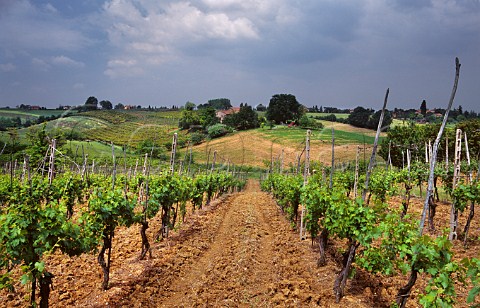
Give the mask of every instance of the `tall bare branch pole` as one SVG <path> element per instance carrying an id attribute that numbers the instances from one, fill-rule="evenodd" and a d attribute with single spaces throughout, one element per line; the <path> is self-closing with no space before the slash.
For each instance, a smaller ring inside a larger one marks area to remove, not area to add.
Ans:
<path id="1" fill-rule="evenodd" d="M 334 287 L 334 291 L 337 304 L 343 296 L 346 283 L 351 266 L 353 261 L 355 257 L 356 251 L 360 244 L 357 240 L 351 240 L 346 251 L 349 251 L 344 256 L 343 264 L 342 268 L 340 272 L 337 276 L 335 280 Z M 377 130 L 370 161 L 366 176 L 365 187 L 362 196 L 362 200 L 365 200 L 370 174 L 375 162 L 376 150 L 377 150 L 378 142 L 379 137 L 383 122 L 386 107 L 388 99 L 389 89 L 387 89 L 383 106 L 378 125 Z"/>
<path id="2" fill-rule="evenodd" d="M 446 109 L 444 117 L 436 139 L 434 143 L 432 154 L 432 158 L 430 162 L 430 170 L 429 174 L 428 185 L 424 207 L 422 213 L 419 229 L 419 234 L 422 235 L 424 227 L 426 215 L 429 205 L 429 200 L 433 190 L 434 171 L 438 149 L 438 146 L 446 124 L 450 110 L 451 110 L 457 89 L 461 65 L 458 58 L 455 59 L 456 67 L 456 71 L 454 83 L 449 102 L 447 109 Z"/>
<path id="3" fill-rule="evenodd" d="M 369 181 L 371 172 L 375 163 L 376 155 L 378 144 L 379 137 L 382 127 L 384 116 L 389 94 L 389 88 L 387 88 L 382 109 L 382 110 L 377 128 L 376 134 L 372 151 L 372 153 L 366 174 L 365 185 L 362 195 L 362 200 L 366 201 L 365 200 L 368 189 Z"/>

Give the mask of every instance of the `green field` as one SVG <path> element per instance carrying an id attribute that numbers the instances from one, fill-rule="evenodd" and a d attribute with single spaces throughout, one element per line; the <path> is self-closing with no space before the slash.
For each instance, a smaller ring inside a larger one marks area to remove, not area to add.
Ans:
<path id="1" fill-rule="evenodd" d="M 333 114 L 332 113 L 310 113 L 310 112 L 306 114 L 308 117 L 315 117 L 320 116 L 318 117 L 323 117 L 331 115 Z M 348 118 L 349 114 L 345 113 L 333 113 L 336 117 L 338 119 L 344 119 Z"/>
<path id="2" fill-rule="evenodd" d="M 39 110 L 28 110 L 18 109 L 0 108 L 0 117 L 9 118 L 15 118 L 19 117 L 20 119 L 25 120 L 29 119 L 31 120 L 39 118 L 41 116 L 47 117 L 52 116 L 60 116 L 68 114 L 76 113 L 76 111 L 62 110 L 53 109 Z"/>
<path id="3" fill-rule="evenodd" d="M 341 128 L 334 127 L 335 143 L 340 145 L 343 144 L 360 143 L 373 144 L 375 131 L 364 129 L 356 129 L 348 125 L 343 124 L 341 125 L 336 125 Z M 290 141 L 296 143 L 301 143 L 305 141 L 306 135 L 306 129 L 284 126 L 277 126 L 272 129 L 258 129 L 263 133 L 271 140 L 281 139 Z M 318 140 L 330 143 L 332 138 L 331 122 L 326 121 L 322 121 L 324 128 L 320 130 L 313 130 L 311 136 L 311 140 Z M 345 130 L 345 127 L 349 127 L 349 130 Z M 379 137 L 381 142 L 383 136 Z"/>

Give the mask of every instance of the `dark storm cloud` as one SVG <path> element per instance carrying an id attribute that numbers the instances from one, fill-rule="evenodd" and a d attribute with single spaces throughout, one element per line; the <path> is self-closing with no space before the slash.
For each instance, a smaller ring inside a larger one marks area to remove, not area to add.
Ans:
<path id="1" fill-rule="evenodd" d="M 392 87 L 391 103 L 414 108 L 424 98 L 436 103 L 447 98 L 454 56 L 459 56 L 464 69 L 458 94 L 459 103 L 467 110 L 478 106 L 480 66 L 480 1 L 468 0 L 461 1 L 437 0 L 426 1 L 334 0 L 215 0 L 167 1 L 133 0 L 34 1 L 30 0 L 0 1 L 0 88 L 5 104 L 36 103 L 40 101 L 62 103 L 69 101 L 84 102 L 89 95 L 117 98 L 125 103 L 157 105 L 183 104 L 185 99 L 202 101 L 216 97 L 229 97 L 234 101 L 265 103 L 275 93 L 293 93 L 306 104 L 331 105 L 354 107 L 361 104 L 378 108 L 386 87 Z M 15 90 L 10 84 L 21 87 L 23 91 Z"/>

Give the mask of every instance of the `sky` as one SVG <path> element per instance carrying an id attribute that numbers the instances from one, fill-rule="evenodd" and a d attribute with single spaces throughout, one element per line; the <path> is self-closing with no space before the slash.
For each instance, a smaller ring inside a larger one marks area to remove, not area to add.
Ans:
<path id="1" fill-rule="evenodd" d="M 236 107 L 241 103 L 266 105 L 274 94 L 294 94 L 299 102 L 307 106 L 328 106 L 342 108 L 366 107 L 381 109 L 386 89 L 391 88 L 387 108 L 419 108 L 422 100 L 427 100 L 427 108 L 447 108 L 455 73 L 455 57 L 459 58 L 462 65 L 454 107 L 462 106 L 463 110 L 480 111 L 480 0 L 193 0 L 189 1 L 161 0 L 0 0 L 0 106 L 37 105 L 53 108 L 63 105 L 82 105 L 90 95 L 116 104 L 150 106 L 183 106 L 188 100 L 198 105 L 216 98 L 228 98 Z"/>

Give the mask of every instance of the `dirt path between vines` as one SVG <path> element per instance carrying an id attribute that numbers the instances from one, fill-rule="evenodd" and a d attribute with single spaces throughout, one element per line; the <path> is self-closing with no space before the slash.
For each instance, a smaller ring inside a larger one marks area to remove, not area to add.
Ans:
<path id="1" fill-rule="evenodd" d="M 54 287 L 50 295 L 50 307 L 306 307 L 389 307 L 397 291 L 406 282 L 406 277 L 379 277 L 357 270 L 353 278 L 348 280 L 345 297 L 337 305 L 332 290 L 335 277 L 339 269 L 342 248 L 346 244 L 333 239 L 329 249 L 326 266 L 317 269 L 316 262 L 318 253 L 309 240 L 300 241 L 299 237 L 269 194 L 261 192 L 258 181 L 250 180 L 245 191 L 223 196 L 195 213 L 189 212 L 185 221 L 172 231 L 169 239 L 152 243 L 152 258 L 138 260 L 141 247 L 138 225 L 116 230 L 112 251 L 112 264 L 109 290 L 101 291 L 102 275 L 96 259 L 96 254 L 86 254 L 71 258 L 58 252 L 45 258 L 46 269 L 55 275 Z M 28 305 L 28 290 L 17 282 L 15 294 L 0 290 L 0 303 L 5 303 L 5 307 L 22 307 Z M 151 221 L 147 234 L 151 240 L 161 224 L 158 217 Z M 413 293 L 408 307 L 416 307 L 417 288 Z M 20 278 L 21 270 L 17 269 L 14 276 Z"/>
<path id="2" fill-rule="evenodd" d="M 357 296 L 346 296 L 340 304 L 335 304 L 332 290 L 335 267 L 334 263 L 320 270 L 316 268 L 315 257 L 308 241 L 300 242 L 278 207 L 269 195 L 260 191 L 258 182 L 250 181 L 246 191 L 230 196 L 216 207 L 215 211 L 204 216 L 201 220 L 202 225 L 195 227 L 195 231 L 179 237 L 172 254 L 164 254 L 162 260 L 142 274 L 143 278 L 123 286 L 120 292 L 108 300 L 111 306 L 158 307 L 269 307 L 275 306 L 371 307 L 371 303 L 364 302 Z"/>

